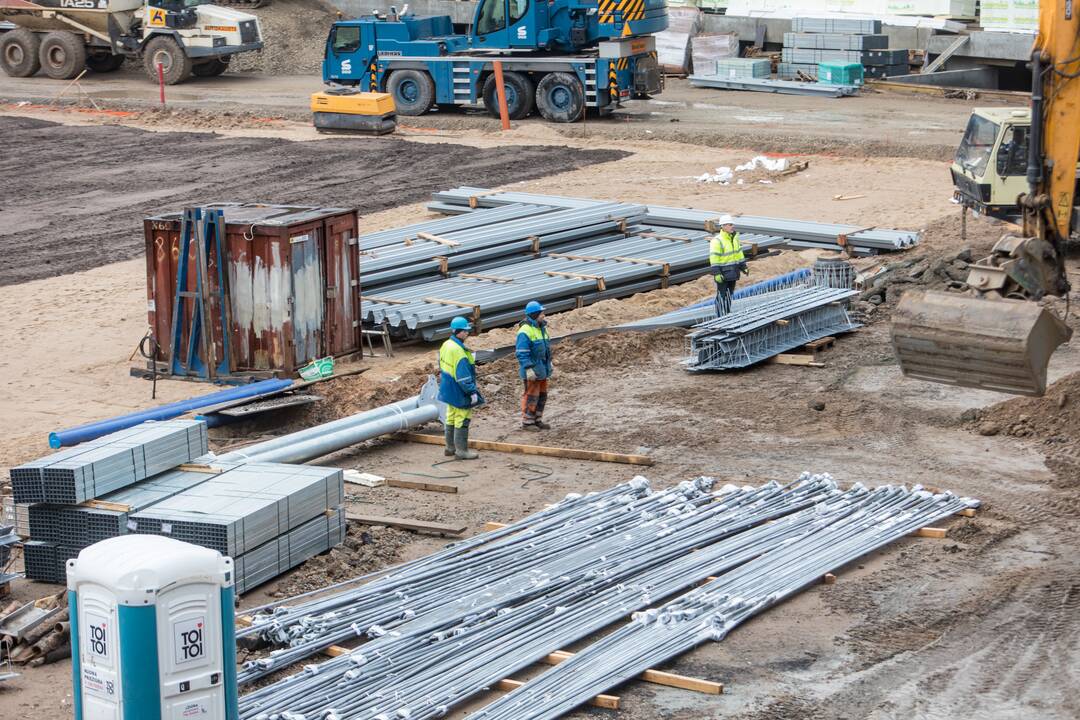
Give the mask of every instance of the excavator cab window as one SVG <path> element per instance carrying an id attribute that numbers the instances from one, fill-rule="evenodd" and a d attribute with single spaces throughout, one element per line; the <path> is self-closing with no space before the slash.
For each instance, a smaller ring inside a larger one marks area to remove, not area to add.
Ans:
<path id="1" fill-rule="evenodd" d="M 334 32 L 332 44 L 333 49 L 336 54 L 341 54 L 352 53 L 358 50 L 360 43 L 360 27 L 356 26 L 342 25 L 334 28 Z"/>
<path id="2" fill-rule="evenodd" d="M 955 161 L 963 168 L 980 178 L 984 175 L 1000 129 L 998 124 L 980 115 L 972 115 L 968 124 L 965 134 L 957 151 Z"/>
<path id="3" fill-rule="evenodd" d="M 521 20 L 527 13 L 529 4 L 529 0 L 509 0 L 510 17 L 509 21 L 509 25 L 512 26 Z"/>
<path id="4" fill-rule="evenodd" d="M 1006 130 L 1006 134 L 997 154 L 996 170 L 1000 177 L 1026 175 L 1028 147 L 1028 136 L 1029 128 L 1025 126 L 1012 126 Z"/>
<path id="5" fill-rule="evenodd" d="M 482 0 L 482 4 L 479 11 L 479 17 L 476 30 L 477 35 L 486 35 L 506 28 L 506 0 Z"/>

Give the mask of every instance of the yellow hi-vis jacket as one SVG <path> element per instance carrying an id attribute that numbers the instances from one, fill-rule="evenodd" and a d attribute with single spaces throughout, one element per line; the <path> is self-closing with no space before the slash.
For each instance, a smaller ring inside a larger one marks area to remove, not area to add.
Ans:
<path id="1" fill-rule="evenodd" d="M 718 282 L 732 282 L 738 279 L 739 273 L 745 262 L 745 258 L 737 232 L 730 234 L 722 230 L 712 237 L 710 244 L 710 254 L 709 259 L 710 269 L 714 274 L 714 279 Z"/>

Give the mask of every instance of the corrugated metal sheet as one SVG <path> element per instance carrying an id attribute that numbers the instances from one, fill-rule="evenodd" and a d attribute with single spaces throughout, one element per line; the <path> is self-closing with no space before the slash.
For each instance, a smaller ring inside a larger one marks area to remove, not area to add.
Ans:
<path id="1" fill-rule="evenodd" d="M 228 318 L 230 372 L 267 371 L 291 372 L 315 358 L 329 355 L 340 356 L 359 351 L 359 253 L 356 238 L 358 233 L 356 212 L 349 209 L 246 204 L 209 205 L 207 209 L 222 208 L 226 224 L 223 253 L 225 313 L 211 306 L 214 365 L 222 360 L 225 352 L 222 317 Z M 172 332 L 173 312 L 181 238 L 181 213 L 169 213 L 144 220 L 147 266 L 148 319 L 162 349 L 159 359 L 165 361 Z M 215 252 L 208 253 L 208 275 L 213 299 L 220 293 Z M 191 271 L 185 290 L 195 290 L 195 276 Z M 195 267 L 195 245 L 189 251 L 189 263 Z"/>

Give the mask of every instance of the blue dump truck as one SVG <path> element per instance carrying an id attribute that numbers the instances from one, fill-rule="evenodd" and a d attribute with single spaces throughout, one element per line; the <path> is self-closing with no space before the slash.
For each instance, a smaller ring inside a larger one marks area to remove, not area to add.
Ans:
<path id="1" fill-rule="evenodd" d="M 455 33 L 450 16 L 399 15 L 393 10 L 386 16 L 375 15 L 336 22 L 329 33 L 323 66 L 323 81 L 392 94 L 399 115 L 418 116 L 437 106 L 482 104 L 493 114 L 498 114 L 493 61 L 501 61 L 509 116 L 521 120 L 536 110 L 549 122 L 575 122 L 587 111 L 606 115 L 629 99 L 645 97 L 662 91 L 663 81 L 656 55 L 654 33 L 664 30 L 668 22 L 666 0 L 480 0 L 468 34 Z"/>

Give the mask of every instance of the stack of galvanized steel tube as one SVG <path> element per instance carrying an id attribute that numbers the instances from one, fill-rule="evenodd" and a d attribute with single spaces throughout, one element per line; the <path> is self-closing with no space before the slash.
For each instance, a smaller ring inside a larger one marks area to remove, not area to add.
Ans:
<path id="1" fill-rule="evenodd" d="M 824 573 L 903 534 L 972 505 L 976 501 L 894 487 L 870 491 L 859 485 L 842 494 L 829 477 L 805 474 L 789 486 L 724 487 L 714 491 L 706 478 L 652 493 L 643 478 L 590 496 L 572 496 L 533 517 L 394 569 L 366 584 L 326 597 L 266 609 L 243 634 L 256 634 L 283 647 L 248 665 L 240 679 L 246 683 L 312 655 L 329 644 L 359 637 L 368 639 L 355 650 L 242 696 L 240 718 L 259 720 L 275 717 L 406 717 L 415 720 L 440 717 L 456 705 L 549 654 L 715 575 L 731 579 L 736 590 L 756 591 L 772 603 Z M 600 683 L 625 675 L 623 660 L 639 674 L 634 655 L 603 656 L 603 664 L 568 695 L 577 704 Z M 541 712 L 558 700 L 564 680 L 562 675 L 534 705 Z M 658 663 L 685 645 L 656 643 Z M 522 709 L 495 704 L 496 717 L 518 718 Z M 700 602 L 727 608 L 710 593 Z M 769 603 L 750 602 L 756 612 Z M 679 609 L 678 618 L 692 617 Z"/>

